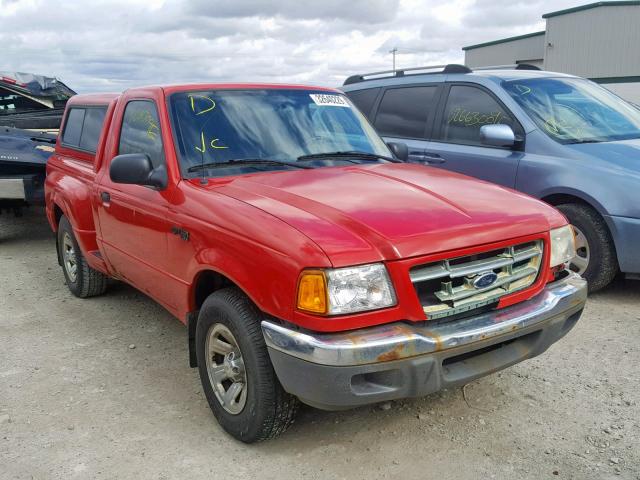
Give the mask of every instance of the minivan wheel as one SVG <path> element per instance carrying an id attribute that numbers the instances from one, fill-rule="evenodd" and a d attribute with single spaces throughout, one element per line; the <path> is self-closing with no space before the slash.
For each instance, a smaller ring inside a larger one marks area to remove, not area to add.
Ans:
<path id="1" fill-rule="evenodd" d="M 569 265 L 570 269 L 582 275 L 588 282 L 589 292 L 594 292 L 607 286 L 615 277 L 619 269 L 614 244 L 606 224 L 600 215 L 590 207 L 582 204 L 562 204 L 557 207 L 568 219 L 574 228 L 576 239 L 576 255 Z"/>
<path id="2" fill-rule="evenodd" d="M 67 285 L 70 291 L 77 297 L 84 298 L 99 295 L 105 292 L 108 282 L 108 277 L 89 266 L 81 251 L 70 224 L 66 216 L 62 216 L 59 222 L 57 244 L 59 257 Z"/>
<path id="3" fill-rule="evenodd" d="M 261 315 L 249 298 L 236 288 L 226 288 L 210 294 L 201 307 L 196 328 L 196 350 L 199 372 L 205 395 L 214 415 L 224 430 L 240 441 L 250 443 L 273 438 L 284 432 L 293 423 L 298 407 L 298 399 L 285 392 L 278 380 L 271 363 L 260 325 Z"/>

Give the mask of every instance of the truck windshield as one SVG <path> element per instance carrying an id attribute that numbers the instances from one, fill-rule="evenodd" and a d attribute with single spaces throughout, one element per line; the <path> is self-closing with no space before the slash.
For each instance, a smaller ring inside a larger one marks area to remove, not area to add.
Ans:
<path id="1" fill-rule="evenodd" d="M 504 82 L 503 86 L 539 127 L 543 131 L 553 139 L 563 144 L 578 143 L 603 142 L 636 138 L 640 138 L 640 111 L 607 90 L 585 79 L 563 78 L 539 78 Z"/>
<path id="2" fill-rule="evenodd" d="M 360 152 L 390 157 L 388 148 L 362 115 L 349 101 L 346 96 L 325 91 L 294 89 L 253 89 L 249 90 L 221 90 L 174 93 L 170 98 L 171 116 L 183 173 L 186 177 L 234 175 L 259 171 L 291 168 L 284 163 L 298 162 L 306 166 L 344 165 L 349 163 L 372 162 L 371 158 L 354 156 L 320 156 L 311 160 L 300 157 L 331 152 Z M 237 162 L 244 159 L 265 159 L 273 162 Z"/>

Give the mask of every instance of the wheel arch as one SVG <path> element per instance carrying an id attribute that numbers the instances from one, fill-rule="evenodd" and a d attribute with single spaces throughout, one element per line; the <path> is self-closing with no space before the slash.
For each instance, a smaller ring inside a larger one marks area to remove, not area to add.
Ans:
<path id="1" fill-rule="evenodd" d="M 191 368 L 198 367 L 195 346 L 195 335 L 199 312 L 202 305 L 207 298 L 213 293 L 223 288 L 233 287 L 237 288 L 253 301 L 248 293 L 236 282 L 228 276 L 212 268 L 206 268 L 197 272 L 191 286 L 189 294 L 189 301 L 190 309 L 186 319 L 188 335 L 189 363 Z"/>
<path id="2" fill-rule="evenodd" d="M 541 197 L 541 200 L 553 206 L 557 206 L 563 204 L 574 203 L 586 206 L 594 210 L 603 221 L 613 241 L 617 256 L 619 238 L 615 229 L 611 222 L 611 218 L 607 213 L 603 206 L 591 197 L 583 194 L 579 194 L 573 191 L 558 191 Z"/>
<path id="3" fill-rule="evenodd" d="M 550 205 L 555 206 L 565 203 L 578 203 L 590 207 L 596 211 L 600 216 L 604 217 L 607 213 L 606 209 L 598 200 L 582 191 L 569 188 L 552 188 L 544 191 L 537 195 L 536 196 Z"/>

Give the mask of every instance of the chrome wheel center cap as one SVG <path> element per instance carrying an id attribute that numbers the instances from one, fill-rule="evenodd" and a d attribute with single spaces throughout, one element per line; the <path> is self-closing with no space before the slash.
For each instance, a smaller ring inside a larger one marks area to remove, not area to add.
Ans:
<path id="1" fill-rule="evenodd" d="M 230 378 L 235 379 L 241 379 L 243 372 L 243 368 L 242 361 L 236 357 L 235 352 L 230 352 L 225 355 L 223 365 L 225 370 L 225 374 Z"/>

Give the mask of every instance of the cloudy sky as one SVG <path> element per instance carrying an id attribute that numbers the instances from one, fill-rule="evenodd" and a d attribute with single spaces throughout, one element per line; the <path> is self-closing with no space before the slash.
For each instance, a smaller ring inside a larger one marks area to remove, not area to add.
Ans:
<path id="1" fill-rule="evenodd" d="M 390 49 L 398 47 L 397 66 L 403 67 L 464 61 L 462 46 L 544 29 L 543 13 L 587 3 L 583 0 L 324 0 L 56 0 L 0 0 L 0 71 L 21 71 L 56 76 L 79 92 L 104 91 L 122 91 L 128 87 L 147 84 L 205 81 L 254 81 L 311 83 L 336 86 L 351 74 L 392 68 Z"/>

